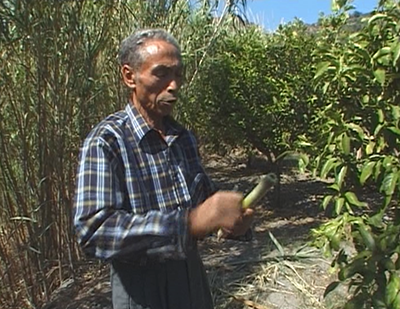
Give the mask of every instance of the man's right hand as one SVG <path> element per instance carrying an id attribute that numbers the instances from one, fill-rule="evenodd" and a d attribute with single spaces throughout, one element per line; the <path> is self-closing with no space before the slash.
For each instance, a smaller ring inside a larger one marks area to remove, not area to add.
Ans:
<path id="1" fill-rule="evenodd" d="M 190 211 L 189 216 L 189 230 L 192 235 L 198 238 L 202 238 L 212 232 L 214 232 L 221 228 L 227 231 L 235 231 L 243 222 L 243 215 L 242 204 L 243 196 L 241 193 L 230 191 L 218 191 L 202 203 L 202 204 Z"/>

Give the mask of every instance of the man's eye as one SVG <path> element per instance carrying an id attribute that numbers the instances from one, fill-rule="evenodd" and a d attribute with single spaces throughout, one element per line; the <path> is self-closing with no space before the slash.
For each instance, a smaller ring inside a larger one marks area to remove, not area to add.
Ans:
<path id="1" fill-rule="evenodd" d="M 155 75 L 158 77 L 164 77 L 168 74 L 165 70 L 161 70 L 156 72 L 155 71 Z"/>

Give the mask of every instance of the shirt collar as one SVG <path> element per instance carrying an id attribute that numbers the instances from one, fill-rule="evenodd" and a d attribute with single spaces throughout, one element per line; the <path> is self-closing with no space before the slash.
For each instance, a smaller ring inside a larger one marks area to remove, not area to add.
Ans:
<path id="1" fill-rule="evenodd" d="M 133 129 L 132 135 L 138 144 L 150 131 L 154 131 L 154 128 L 147 123 L 144 118 L 134 106 L 129 102 L 125 108 L 125 109 Z M 164 122 L 166 130 L 166 136 L 178 136 L 184 131 L 184 127 L 177 122 L 170 116 L 166 116 L 164 119 Z"/>

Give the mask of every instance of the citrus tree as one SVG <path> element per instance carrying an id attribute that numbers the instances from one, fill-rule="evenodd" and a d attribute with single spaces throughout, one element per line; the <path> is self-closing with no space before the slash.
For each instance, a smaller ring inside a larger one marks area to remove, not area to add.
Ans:
<path id="1" fill-rule="evenodd" d="M 290 24 L 282 26 L 274 33 L 267 33 L 258 26 L 247 24 L 237 27 L 226 25 L 224 39 L 217 42 L 204 65 L 202 77 L 194 82 L 189 95 L 191 102 L 186 108 L 189 121 L 203 141 L 214 150 L 240 147 L 246 149 L 250 153 L 254 150 L 261 152 L 268 160 L 272 169 L 279 175 L 282 160 L 289 154 L 298 151 L 305 140 L 305 135 L 317 127 L 312 123 L 318 119 L 314 115 L 314 105 L 322 105 L 310 82 L 314 75 L 314 69 L 311 64 L 315 39 L 315 35 L 302 21 L 296 21 Z M 279 198 L 279 184 L 276 191 L 276 197 Z"/>
<path id="2" fill-rule="evenodd" d="M 347 33 L 345 28 L 351 6 L 345 1 L 333 1 L 336 14 L 324 20 L 324 25 L 315 55 L 317 64 L 315 79 L 316 88 L 321 90 L 326 106 L 319 111 L 319 117 L 323 120 L 319 130 L 320 134 L 315 136 L 313 144 L 320 153 L 317 157 L 317 170 L 321 178 L 332 178 L 331 193 L 323 199 L 323 208 L 330 207 L 334 218 L 314 232 L 317 244 L 325 247 L 326 252 L 335 252 L 334 266 L 339 269 L 339 280 L 327 288 L 328 293 L 341 282 L 349 284 L 352 297 L 347 303 L 345 308 L 400 308 L 400 283 L 398 271 L 400 267 L 399 245 L 400 219 L 398 205 L 400 180 L 399 141 L 400 136 L 399 73 L 400 44 L 398 34 L 400 30 L 400 9 L 397 1 L 380 1 L 378 8 L 363 20 L 360 30 L 354 33 Z M 368 191 L 376 192 L 378 202 L 371 202 L 363 198 Z"/>

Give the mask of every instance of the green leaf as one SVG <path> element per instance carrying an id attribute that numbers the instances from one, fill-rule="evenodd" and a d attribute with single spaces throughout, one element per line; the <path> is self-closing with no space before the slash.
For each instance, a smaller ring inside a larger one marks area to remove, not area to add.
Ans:
<path id="1" fill-rule="evenodd" d="M 391 48 L 386 46 L 387 47 L 384 47 L 379 50 L 373 55 L 372 59 L 378 59 L 391 53 Z"/>
<path id="2" fill-rule="evenodd" d="M 325 94 L 327 93 L 330 85 L 330 82 L 325 82 L 323 87 L 322 88 L 322 93 Z"/>
<path id="3" fill-rule="evenodd" d="M 372 236 L 371 232 L 370 232 L 365 228 L 364 224 L 360 224 L 358 227 L 360 234 L 365 245 L 370 251 L 374 251 L 376 246 L 374 237 Z"/>
<path id="4" fill-rule="evenodd" d="M 398 120 L 400 117 L 400 107 L 396 105 L 392 105 L 391 107 L 392 111 L 392 116 L 394 120 Z"/>
<path id="5" fill-rule="evenodd" d="M 330 283 L 327 288 L 326 288 L 323 296 L 324 298 L 338 287 L 340 283 L 339 281 L 335 281 L 335 282 Z"/>
<path id="6" fill-rule="evenodd" d="M 392 126 L 393 127 L 390 127 L 386 128 L 393 133 L 399 136 L 400 136 L 400 129 L 397 128 Z"/>
<path id="7" fill-rule="evenodd" d="M 269 236 L 275 245 L 279 252 L 281 256 L 282 256 L 286 255 L 284 254 L 284 250 L 282 246 L 274 236 L 271 232 L 267 232 L 269 233 Z"/>
<path id="8" fill-rule="evenodd" d="M 348 0 L 331 0 L 331 8 L 332 12 L 336 12 L 343 8 L 346 4 Z"/>
<path id="9" fill-rule="evenodd" d="M 340 8 L 337 2 L 337 0 L 331 0 L 331 11 L 333 12 L 337 12 Z"/>
<path id="10" fill-rule="evenodd" d="M 321 178 L 326 178 L 329 172 L 336 166 L 337 160 L 337 159 L 333 157 L 329 159 L 328 159 L 324 165 L 321 171 Z"/>
<path id="11" fill-rule="evenodd" d="M 385 195 L 382 205 L 382 207 L 386 209 L 387 207 L 390 203 L 392 199 L 392 195 L 387 195 L 386 197 Z"/>
<path id="12" fill-rule="evenodd" d="M 368 23 L 369 25 L 376 21 L 380 19 L 384 19 L 387 18 L 387 14 L 383 13 L 377 13 L 379 14 L 375 14 L 370 18 L 368 19 Z"/>
<path id="13" fill-rule="evenodd" d="M 361 172 L 360 178 L 359 178 L 361 185 L 365 184 L 365 183 L 372 174 L 374 168 L 376 164 L 376 162 L 372 161 L 366 163 Z"/>
<path id="14" fill-rule="evenodd" d="M 349 191 L 344 194 L 344 195 L 347 201 L 350 205 L 353 205 L 359 207 L 364 207 L 368 204 L 367 203 L 359 201 L 357 197 L 354 192 Z"/>
<path id="15" fill-rule="evenodd" d="M 381 264 L 383 265 L 385 269 L 391 271 L 395 271 L 396 269 L 396 268 L 395 264 L 390 257 L 387 257 L 382 260 L 381 259 Z M 386 247 L 382 246 L 380 247 L 383 248 L 380 250 L 386 251 L 387 249 L 387 245 Z M 384 240 L 386 242 L 387 242 L 387 238 L 382 236 L 381 241 Z"/>
<path id="16" fill-rule="evenodd" d="M 322 75 L 326 72 L 331 65 L 331 63 L 329 62 L 323 62 L 319 63 L 316 69 L 316 72 L 314 78 L 315 79 L 319 78 Z"/>
<path id="17" fill-rule="evenodd" d="M 342 136 L 341 142 L 342 150 L 345 155 L 349 155 L 350 153 L 350 140 L 349 136 L 345 133 L 343 133 Z"/>
<path id="18" fill-rule="evenodd" d="M 370 96 L 369 95 L 365 95 L 362 97 L 362 101 L 364 104 L 368 104 L 370 100 Z"/>
<path id="19" fill-rule="evenodd" d="M 375 151 L 376 153 L 380 153 L 387 147 L 387 143 L 384 137 L 385 136 L 380 136 L 378 137 L 377 138 L 377 142 L 375 147 Z"/>
<path id="20" fill-rule="evenodd" d="M 381 190 L 387 195 L 393 195 L 399 176 L 399 172 L 395 171 L 396 172 L 392 172 L 386 175 L 382 183 Z"/>
<path id="21" fill-rule="evenodd" d="M 392 157 L 389 156 L 385 156 L 383 161 L 382 163 L 384 168 L 387 170 L 392 167 L 393 163 Z"/>
<path id="22" fill-rule="evenodd" d="M 309 163 L 309 158 L 308 156 L 304 154 L 300 154 L 300 156 L 298 162 L 298 167 L 301 172 L 305 172 L 305 170 Z"/>
<path id="23" fill-rule="evenodd" d="M 393 60 L 393 64 L 392 62 L 393 67 L 396 67 L 397 65 L 397 63 L 400 57 L 400 43 L 398 40 L 395 45 L 394 43 L 394 46 L 392 46 Z"/>
<path id="24" fill-rule="evenodd" d="M 392 304 L 392 308 L 395 309 L 400 309 L 400 292 L 398 293 L 397 294 Z"/>
<path id="25" fill-rule="evenodd" d="M 341 170 L 340 171 L 337 176 L 336 180 L 336 184 L 337 183 L 339 188 L 341 188 L 345 177 L 347 173 L 347 166 L 342 166 Z"/>
<path id="26" fill-rule="evenodd" d="M 384 111 L 382 109 L 378 109 L 377 112 L 378 121 L 380 124 L 384 123 L 385 118 Z"/>
<path id="27" fill-rule="evenodd" d="M 336 199 L 335 204 L 335 210 L 336 214 L 340 214 L 342 210 L 345 200 L 343 197 L 340 197 Z"/>
<path id="28" fill-rule="evenodd" d="M 338 225 L 337 222 L 329 222 L 327 223 L 322 225 L 320 229 L 327 238 L 331 238 L 336 234 L 338 229 Z"/>
<path id="29" fill-rule="evenodd" d="M 368 156 L 372 154 L 374 150 L 374 148 L 376 144 L 374 141 L 370 141 L 367 145 L 365 149 L 365 151 Z"/>
<path id="30" fill-rule="evenodd" d="M 386 46 L 384 47 L 383 47 L 375 53 L 372 57 L 372 63 L 373 65 L 373 61 L 386 67 L 387 66 L 391 65 L 392 61 L 391 55 L 392 51 L 390 47 Z"/>
<path id="31" fill-rule="evenodd" d="M 361 138 L 359 139 L 363 139 L 365 138 L 365 134 L 364 131 L 361 126 L 358 125 L 353 123 L 349 123 L 348 125 L 347 123 L 347 127 L 358 133 L 358 136 Z"/>
<path id="32" fill-rule="evenodd" d="M 333 197 L 332 195 L 328 195 L 324 197 L 322 204 L 322 208 L 325 210 L 327 207 L 330 201 L 331 201 Z"/>
<path id="33" fill-rule="evenodd" d="M 383 211 L 380 211 L 374 215 L 373 216 L 368 218 L 367 221 L 368 225 L 376 227 L 381 227 L 382 225 L 382 220 L 384 213 Z"/>
<path id="34" fill-rule="evenodd" d="M 400 285 L 400 279 L 396 273 L 392 272 L 390 277 L 388 285 L 386 286 L 385 295 L 385 301 L 386 305 L 390 306 L 394 301 L 399 291 Z"/>
<path id="35" fill-rule="evenodd" d="M 370 61 L 370 55 L 368 51 L 367 51 L 363 45 L 356 43 L 354 43 L 353 46 L 356 49 L 357 53 L 356 53 L 358 57 L 362 56 L 366 61 Z M 362 70 L 362 67 L 361 68 Z"/>
<path id="36" fill-rule="evenodd" d="M 382 128 L 384 127 L 383 124 L 378 124 L 375 129 L 374 132 L 375 137 L 377 135 L 378 135 Z"/>
<path id="37" fill-rule="evenodd" d="M 374 181 L 378 181 L 378 179 L 381 174 L 382 162 L 380 161 L 379 160 L 376 164 L 376 166 L 374 172 Z"/>
<path id="38" fill-rule="evenodd" d="M 337 183 L 333 183 L 332 185 L 328 186 L 328 188 L 338 192 L 340 191 L 340 189 Z"/>
<path id="39" fill-rule="evenodd" d="M 379 84 L 384 85 L 386 78 L 386 71 L 383 69 L 378 69 L 374 71 L 374 75 L 378 83 L 381 83 Z"/>

